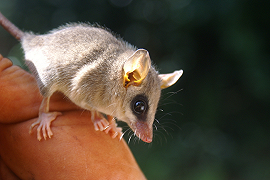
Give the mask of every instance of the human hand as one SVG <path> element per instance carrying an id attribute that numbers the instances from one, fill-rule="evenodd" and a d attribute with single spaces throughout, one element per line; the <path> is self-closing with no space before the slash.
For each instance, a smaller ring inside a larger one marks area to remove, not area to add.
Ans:
<path id="1" fill-rule="evenodd" d="M 145 179 L 132 154 L 124 140 L 113 139 L 106 133 L 94 130 L 93 124 L 90 119 L 91 115 L 89 111 L 83 110 L 78 107 L 71 102 L 60 93 L 56 93 L 51 97 L 50 108 L 51 111 L 60 111 L 64 115 L 58 116 L 51 126 L 55 136 L 48 140 L 37 141 L 35 133 L 29 135 L 28 131 L 31 124 L 36 121 L 40 104 L 42 100 L 35 78 L 30 74 L 18 67 L 12 65 L 11 61 L 0 56 L 0 152 L 0 179 L 7 179 L 14 178 L 21 179 Z M 33 132 L 37 131 L 34 127 Z"/>

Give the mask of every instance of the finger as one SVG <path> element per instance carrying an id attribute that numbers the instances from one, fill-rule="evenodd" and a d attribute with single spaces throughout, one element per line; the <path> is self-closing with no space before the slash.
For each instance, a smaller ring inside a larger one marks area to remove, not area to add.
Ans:
<path id="1" fill-rule="evenodd" d="M 2 71 L 9 67 L 13 65 L 12 61 L 8 60 L 10 59 L 4 58 L 3 57 L 1 54 L 0 61 L 0 71 Z"/>

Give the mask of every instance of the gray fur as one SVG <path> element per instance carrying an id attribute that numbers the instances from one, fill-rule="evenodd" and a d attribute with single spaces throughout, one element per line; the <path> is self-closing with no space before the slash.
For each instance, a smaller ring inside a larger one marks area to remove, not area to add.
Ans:
<path id="1" fill-rule="evenodd" d="M 149 64 L 151 64 L 149 55 L 146 50 L 136 50 L 136 48 L 121 39 L 116 37 L 106 29 L 98 26 L 94 26 L 87 24 L 79 23 L 68 24 L 52 31 L 44 35 L 36 35 L 32 33 L 26 33 L 21 31 L 0 13 L 0 24 L 9 32 L 21 42 L 25 55 L 26 63 L 37 79 L 41 94 L 47 99 L 55 92 L 59 91 L 63 93 L 72 101 L 79 106 L 85 109 L 98 111 L 116 117 L 120 120 L 124 121 L 130 126 L 137 136 L 146 142 L 152 142 L 152 125 L 160 96 L 161 88 L 165 88 L 174 84 L 181 77 L 183 70 L 173 72 L 169 74 L 159 75 L 152 65 L 148 71 Z M 148 104 L 144 116 L 140 116 L 134 111 L 131 101 L 143 95 Z M 125 72 L 123 71 L 126 66 L 133 68 L 132 72 Z M 143 67 L 142 71 L 134 71 L 134 67 Z M 134 59 L 140 59 L 139 64 L 133 65 Z M 125 73 L 127 73 L 128 81 L 124 80 Z M 126 84 L 130 80 L 135 83 Z M 128 63 L 124 66 L 125 62 L 130 62 Z M 135 52 L 136 56 L 133 56 Z"/>
<path id="2" fill-rule="evenodd" d="M 44 35 L 35 35 L 31 33 L 27 33 L 22 39 L 22 45 L 25 52 L 25 58 L 33 63 L 37 70 L 38 74 L 37 78 L 42 82 L 39 86 L 44 97 L 49 96 L 56 91 L 61 91 L 75 103 L 83 108 L 91 110 L 92 109 L 117 117 L 118 119 L 127 122 L 131 127 L 137 120 L 130 108 L 130 101 L 138 94 L 145 94 L 149 100 L 149 109 L 147 119 L 149 126 L 153 126 L 152 125 L 160 94 L 160 80 L 156 71 L 152 66 L 146 78 L 140 86 L 131 86 L 126 89 L 123 85 L 123 64 L 136 50 L 135 48 L 122 40 L 117 38 L 107 31 L 101 28 L 93 27 L 86 24 L 75 24 L 68 25 L 52 31 L 48 34 Z M 136 128 L 132 127 L 133 131 Z"/>

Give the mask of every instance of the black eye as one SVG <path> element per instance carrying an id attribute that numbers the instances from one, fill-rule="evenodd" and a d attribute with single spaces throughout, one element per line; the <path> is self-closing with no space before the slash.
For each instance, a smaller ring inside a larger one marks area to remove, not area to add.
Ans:
<path id="1" fill-rule="evenodd" d="M 134 107 L 133 108 L 135 113 L 139 114 L 139 115 L 144 113 L 146 109 L 146 103 L 144 101 L 140 100 L 139 100 L 134 103 Z"/>
<path id="2" fill-rule="evenodd" d="M 148 102 L 148 98 L 143 94 L 138 94 L 140 95 L 135 96 L 131 102 L 130 105 L 130 107 L 133 113 L 137 118 L 137 119 L 141 121 L 145 121 L 147 117 L 147 113 L 149 108 Z"/>

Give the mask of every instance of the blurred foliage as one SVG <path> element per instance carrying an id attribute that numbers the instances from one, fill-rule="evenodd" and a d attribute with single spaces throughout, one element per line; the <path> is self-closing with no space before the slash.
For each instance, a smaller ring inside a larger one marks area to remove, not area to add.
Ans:
<path id="1" fill-rule="evenodd" d="M 154 140 L 152 144 L 147 144 L 139 141 L 130 133 L 126 133 L 125 137 L 139 164 L 148 179 L 158 180 L 171 179 L 204 180 L 243 179 L 247 180 L 270 179 L 270 133 L 269 128 L 270 108 L 270 58 L 269 54 L 270 22 L 269 10 L 270 1 L 230 0 L 94 0 L 0 0 L 0 11 L 20 28 L 26 31 L 32 31 L 36 33 L 44 33 L 63 24 L 76 21 L 98 23 L 111 29 L 133 45 L 149 50 L 152 59 L 161 73 L 167 73 L 179 69 L 184 69 L 184 74 L 177 84 L 163 91 L 154 126 Z M 15 64 L 22 65 L 23 55 L 18 42 L 0 27 L 0 53 L 13 60 Z"/>

